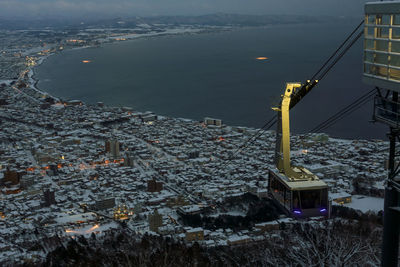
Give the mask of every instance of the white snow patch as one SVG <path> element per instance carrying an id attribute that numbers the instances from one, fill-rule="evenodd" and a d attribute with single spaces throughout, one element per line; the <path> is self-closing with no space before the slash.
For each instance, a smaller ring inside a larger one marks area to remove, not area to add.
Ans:
<path id="1" fill-rule="evenodd" d="M 353 202 L 342 205 L 344 206 L 365 212 L 369 211 L 378 212 L 383 210 L 384 204 L 384 199 L 382 198 L 373 197 L 358 195 L 353 195 L 352 197 L 352 201 Z"/>

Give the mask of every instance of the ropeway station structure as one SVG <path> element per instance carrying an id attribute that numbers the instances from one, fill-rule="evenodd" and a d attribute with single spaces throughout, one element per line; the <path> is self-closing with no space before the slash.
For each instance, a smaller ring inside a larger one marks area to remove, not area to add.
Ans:
<path id="1" fill-rule="evenodd" d="M 382 1 L 365 3 L 365 19 L 347 38 L 311 79 L 303 83 L 287 83 L 281 102 L 278 107 L 273 109 L 278 113 L 275 120 L 278 124 L 276 145 L 275 162 L 276 168 L 269 170 L 269 191 L 272 198 L 289 214 L 294 217 L 303 218 L 318 216 L 329 216 L 328 189 L 326 184 L 316 176 L 301 166 L 292 166 L 290 159 L 290 145 L 289 112 L 299 101 L 309 93 L 360 37 L 364 35 L 363 72 L 363 82 L 375 88 L 337 114 L 343 115 L 349 110 L 366 101 L 375 94 L 373 110 L 373 121 L 386 124 L 389 128 L 388 136 L 390 143 L 388 176 L 385 188 L 384 213 L 384 228 L 382 250 L 382 266 L 398 266 L 400 223 L 400 101 L 399 97 L 400 89 L 400 1 Z M 356 33 L 363 23 L 365 30 Z M 270 124 L 266 123 L 270 128 L 274 121 Z"/>
<path id="2" fill-rule="evenodd" d="M 389 131 L 388 135 L 390 143 L 389 160 L 389 168 L 387 181 L 385 189 L 384 212 L 384 228 L 382 252 L 382 266 L 398 266 L 398 259 L 400 224 L 400 151 L 399 147 L 400 139 L 400 102 L 399 98 L 400 88 L 400 1 L 387 1 L 383 2 L 374 2 L 366 3 L 365 8 L 364 56 L 363 68 L 363 80 L 366 84 L 374 86 L 377 92 L 374 101 L 374 105 L 373 120 L 385 124 L 389 127 Z"/>

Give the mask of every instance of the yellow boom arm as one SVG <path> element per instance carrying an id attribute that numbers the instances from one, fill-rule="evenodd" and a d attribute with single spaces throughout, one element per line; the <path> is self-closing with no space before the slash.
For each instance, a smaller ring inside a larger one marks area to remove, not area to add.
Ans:
<path id="1" fill-rule="evenodd" d="M 291 180 L 311 180 L 318 179 L 316 176 L 306 169 L 301 167 L 291 166 L 290 155 L 290 126 L 289 111 L 291 107 L 291 103 L 293 94 L 297 95 L 296 94 L 296 90 L 299 88 L 303 88 L 301 83 L 287 83 L 286 86 L 285 92 L 282 98 L 281 104 L 279 108 L 274 108 L 272 109 L 278 112 L 278 124 L 276 145 L 275 156 L 275 160 L 276 166 L 280 172 L 284 174 Z"/>

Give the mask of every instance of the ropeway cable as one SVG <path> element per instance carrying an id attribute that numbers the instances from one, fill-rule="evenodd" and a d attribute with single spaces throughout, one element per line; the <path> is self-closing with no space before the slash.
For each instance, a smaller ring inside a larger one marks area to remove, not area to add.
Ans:
<path id="1" fill-rule="evenodd" d="M 358 98 L 354 101 L 345 107 L 343 108 L 333 115 L 326 120 L 322 122 L 308 132 L 312 133 L 316 133 L 326 129 L 353 112 L 362 106 L 366 103 L 370 101 L 375 94 L 375 89 L 372 89 L 365 94 Z"/>

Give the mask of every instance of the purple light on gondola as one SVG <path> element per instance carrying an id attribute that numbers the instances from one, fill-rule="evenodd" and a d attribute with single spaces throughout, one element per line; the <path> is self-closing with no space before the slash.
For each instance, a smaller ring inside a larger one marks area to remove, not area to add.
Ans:
<path id="1" fill-rule="evenodd" d="M 326 212 L 328 210 L 325 208 L 321 208 L 323 209 L 320 209 L 321 214 L 322 212 Z"/>
<path id="2" fill-rule="evenodd" d="M 293 212 L 296 214 L 301 214 L 301 211 L 299 210 L 294 210 Z"/>

